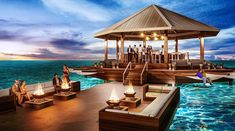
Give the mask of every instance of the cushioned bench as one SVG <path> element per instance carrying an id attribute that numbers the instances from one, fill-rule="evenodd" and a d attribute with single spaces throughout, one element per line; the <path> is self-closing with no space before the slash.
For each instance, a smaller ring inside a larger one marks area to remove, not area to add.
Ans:
<path id="1" fill-rule="evenodd" d="M 179 103 L 179 88 L 174 87 L 167 93 L 162 93 L 149 104 L 143 111 L 139 112 L 120 111 L 118 110 L 105 109 L 105 108 L 99 111 L 99 130 L 110 131 L 116 131 L 120 130 L 125 131 L 133 130 L 138 131 L 144 131 L 149 130 L 160 131 L 167 130 L 172 118 L 173 118 L 174 114 Z"/>
<path id="2" fill-rule="evenodd" d="M 44 82 L 46 83 L 41 83 L 41 84 L 43 88 L 43 90 L 46 96 L 47 96 L 51 95 L 55 93 L 55 90 L 53 86 L 52 82 Z M 80 92 L 80 81 L 72 81 L 71 84 L 72 91 L 76 92 Z M 39 84 L 34 84 L 26 86 L 28 87 L 28 92 L 32 94 L 33 94 L 38 85 Z"/>
<path id="3" fill-rule="evenodd" d="M 143 86 L 143 99 L 146 100 L 151 100 L 151 101 L 155 99 L 157 97 L 163 93 L 169 93 L 171 89 L 171 87 L 167 87 L 166 85 L 158 85 L 160 84 L 156 85 L 152 85 L 146 84 Z"/>

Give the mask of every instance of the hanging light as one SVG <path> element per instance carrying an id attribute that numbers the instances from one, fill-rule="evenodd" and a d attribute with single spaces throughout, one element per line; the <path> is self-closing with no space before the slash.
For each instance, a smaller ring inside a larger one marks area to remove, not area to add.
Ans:
<path id="1" fill-rule="evenodd" d="M 154 37 L 154 40 L 159 40 L 159 38 L 158 37 Z"/>
<path id="2" fill-rule="evenodd" d="M 146 39 L 147 41 L 150 40 L 150 37 L 147 36 Z"/>
<path id="3" fill-rule="evenodd" d="M 142 37 L 146 36 L 145 35 L 143 32 L 139 35 Z"/>
<path id="4" fill-rule="evenodd" d="M 161 37 L 162 41 L 164 38 L 163 34 Z"/>
<path id="5" fill-rule="evenodd" d="M 155 38 L 157 35 L 157 33 L 154 32 L 153 35 Z"/>

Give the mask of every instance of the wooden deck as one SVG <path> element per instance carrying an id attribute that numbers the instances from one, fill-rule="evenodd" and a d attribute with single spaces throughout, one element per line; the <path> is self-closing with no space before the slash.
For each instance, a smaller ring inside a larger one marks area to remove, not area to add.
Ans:
<path id="1" fill-rule="evenodd" d="M 113 87 L 115 88 L 119 97 L 119 98 L 124 97 L 123 92 L 127 89 L 120 83 L 107 83 L 99 85 L 95 87 L 81 92 L 77 94 L 77 98 L 66 101 L 54 101 L 54 105 L 50 107 L 39 110 L 34 110 L 26 108 L 17 108 L 17 112 L 11 112 L 0 114 L 0 131 L 11 130 L 17 130 L 19 131 L 26 130 L 43 131 L 41 130 L 56 131 L 68 131 L 72 130 L 85 131 L 94 131 L 98 130 L 98 114 L 99 110 L 107 106 L 105 102 L 110 96 Z M 130 109 L 129 111 L 138 112 L 145 108 L 150 102 L 148 101 L 142 101 L 142 103 L 139 107 L 134 109 Z M 142 88 L 137 86 L 133 87 L 137 93 L 136 96 L 142 98 Z"/>
<path id="2" fill-rule="evenodd" d="M 195 76 L 196 72 L 197 74 L 198 69 L 178 70 L 159 69 L 152 69 L 150 68 L 147 72 L 147 78 L 146 83 L 164 84 L 181 83 L 197 83 L 202 81 L 194 80 L 190 80 L 185 77 L 190 76 Z M 113 81 L 123 82 L 123 73 L 125 69 L 125 68 L 114 69 L 110 68 L 100 68 L 99 70 L 98 68 L 98 73 L 92 76 L 99 78 L 110 81 L 110 80 Z M 234 69 L 209 69 L 211 70 L 205 69 L 206 73 L 211 74 L 215 74 L 226 75 L 232 72 L 234 72 Z M 140 76 L 140 72 L 139 75 L 137 71 L 136 70 L 136 75 L 132 75 L 133 79 L 138 79 Z M 233 80 L 231 79 L 220 79 L 223 81 L 227 81 L 229 82 Z M 133 84 L 135 84 L 134 81 Z"/>

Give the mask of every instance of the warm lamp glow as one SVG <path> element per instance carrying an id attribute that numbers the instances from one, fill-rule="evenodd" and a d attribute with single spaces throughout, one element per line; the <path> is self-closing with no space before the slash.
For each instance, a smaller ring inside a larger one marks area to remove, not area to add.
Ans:
<path id="1" fill-rule="evenodd" d="M 157 35 L 157 33 L 154 32 L 153 35 L 155 38 Z"/>
<path id="2" fill-rule="evenodd" d="M 44 92 L 42 88 L 42 85 L 38 83 L 37 89 L 35 90 L 33 94 L 38 96 L 43 95 L 44 95 Z"/>
<path id="3" fill-rule="evenodd" d="M 140 36 L 143 37 L 146 35 L 143 33 L 141 33 Z"/>
<path id="4" fill-rule="evenodd" d="M 147 41 L 150 40 L 150 37 L 147 36 L 146 39 Z"/>
<path id="5" fill-rule="evenodd" d="M 162 41 L 164 38 L 163 34 L 161 37 Z"/>
<path id="6" fill-rule="evenodd" d="M 159 40 L 159 38 L 158 37 L 154 37 L 154 40 Z"/>

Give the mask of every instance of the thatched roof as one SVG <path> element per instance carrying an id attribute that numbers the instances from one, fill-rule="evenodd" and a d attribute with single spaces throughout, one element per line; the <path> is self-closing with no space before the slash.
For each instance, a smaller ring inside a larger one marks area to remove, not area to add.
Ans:
<path id="1" fill-rule="evenodd" d="M 96 38 L 101 38 L 116 39 L 122 35 L 125 35 L 125 39 L 136 40 L 140 40 L 144 38 L 141 38 L 140 33 L 144 33 L 147 35 L 151 35 L 152 33 L 156 33 L 160 35 L 167 33 L 169 38 L 169 39 L 173 39 L 177 37 L 179 39 L 198 38 L 196 37 L 202 36 L 206 37 L 211 36 L 216 36 L 220 30 L 216 28 L 205 24 L 177 13 L 158 6 L 156 5 L 152 5 L 119 22 L 96 34 L 95 35 Z"/>

